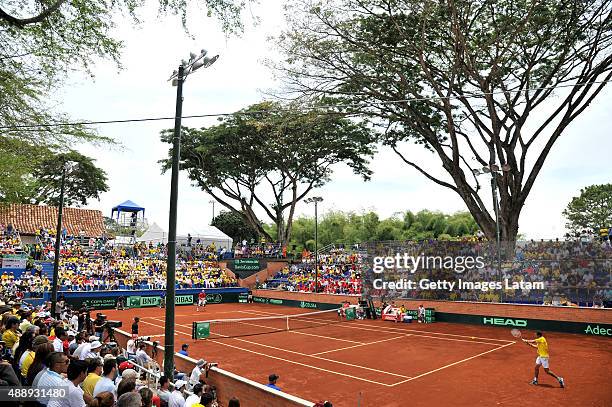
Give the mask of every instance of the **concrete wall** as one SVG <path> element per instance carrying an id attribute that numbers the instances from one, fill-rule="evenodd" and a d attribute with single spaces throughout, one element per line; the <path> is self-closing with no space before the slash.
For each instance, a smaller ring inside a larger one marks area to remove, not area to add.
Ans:
<path id="1" fill-rule="evenodd" d="M 443 301 L 397 299 L 396 304 L 403 304 L 410 309 L 416 309 L 421 303 L 426 307 L 433 307 L 440 312 L 480 315 L 487 315 L 514 318 L 524 318 L 595 323 L 612 323 L 612 309 L 587 308 L 583 307 L 558 307 L 538 305 L 503 304 L 495 303 L 473 302 Z M 254 290 L 252 294 L 256 296 L 326 303 L 340 303 L 347 300 L 353 304 L 357 304 L 359 297 L 355 296 L 325 294 L 317 293 L 298 293 L 279 290 Z"/>
<path id="2" fill-rule="evenodd" d="M 206 383 L 215 386 L 217 390 L 217 396 L 222 405 L 227 405 L 230 398 L 237 397 L 240 401 L 241 405 L 252 407 L 312 407 L 314 403 L 299 398 L 286 393 L 270 389 L 264 385 L 215 367 L 210 370 Z M 179 355 L 175 355 L 174 360 L 175 366 L 179 371 L 187 373 L 188 377 L 195 366 L 196 360 L 192 358 Z M 130 335 L 122 330 L 115 330 L 116 334 L 116 339 L 121 347 L 125 348 Z M 164 351 L 163 346 L 157 346 L 158 352 L 155 359 L 161 367 L 163 365 Z M 151 357 L 152 343 L 148 341 L 147 352 Z"/>

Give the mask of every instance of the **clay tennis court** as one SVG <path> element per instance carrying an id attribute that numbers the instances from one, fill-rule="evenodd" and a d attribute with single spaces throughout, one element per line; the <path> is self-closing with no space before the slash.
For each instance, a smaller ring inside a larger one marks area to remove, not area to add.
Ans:
<path id="1" fill-rule="evenodd" d="M 198 320 L 263 317 L 302 314 L 306 310 L 266 304 L 217 304 L 207 306 L 205 311 L 197 312 L 195 306 L 176 307 L 175 344 L 189 343 L 189 356 L 216 362 L 224 369 L 257 382 L 266 383 L 270 372 L 280 375 L 278 385 L 283 391 L 311 401 L 330 400 L 337 406 L 482 406 L 513 405 L 612 406 L 612 388 L 609 381 L 612 376 L 612 349 L 607 338 L 545 332 L 550 347 L 552 370 L 566 379 L 566 389 L 560 389 L 556 381 L 540 371 L 540 386 L 530 386 L 536 351 L 512 337 L 507 329 L 445 323 L 421 324 L 403 324 L 377 320 L 351 321 L 317 324 L 314 317 L 312 327 L 294 330 L 230 338 L 212 334 L 210 339 L 195 341 L 191 339 L 192 322 Z M 163 344 L 165 310 L 156 308 L 106 312 L 109 318 L 123 321 L 124 329 L 128 329 L 134 316 L 141 317 L 140 336 L 149 336 Z M 255 332 L 269 326 L 276 326 L 270 320 L 250 321 Z M 523 331 L 524 336 L 531 338 L 533 332 Z"/>

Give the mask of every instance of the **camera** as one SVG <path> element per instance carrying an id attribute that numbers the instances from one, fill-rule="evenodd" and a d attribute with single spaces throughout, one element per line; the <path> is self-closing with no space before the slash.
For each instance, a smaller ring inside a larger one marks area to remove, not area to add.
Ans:
<path id="1" fill-rule="evenodd" d="M 122 327 L 122 321 L 114 320 L 110 320 L 106 321 L 107 326 L 111 328 L 118 328 Z"/>

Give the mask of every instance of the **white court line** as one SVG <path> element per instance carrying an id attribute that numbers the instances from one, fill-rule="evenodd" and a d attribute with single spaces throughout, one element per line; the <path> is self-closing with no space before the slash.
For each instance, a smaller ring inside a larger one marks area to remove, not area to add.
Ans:
<path id="1" fill-rule="evenodd" d="M 299 352 L 277 347 L 256 342 L 247 340 L 240 338 L 232 338 L 225 335 L 219 334 L 214 334 L 222 337 L 259 346 L 281 351 L 298 355 L 312 358 L 329 362 L 348 366 L 366 370 L 387 375 L 399 377 L 406 379 L 411 377 L 408 376 L 397 374 L 363 366 L 335 360 L 312 355 Z M 179 324 L 175 324 L 179 326 L 191 328 L 190 326 Z M 215 341 L 215 343 L 223 343 L 220 341 Z M 165 321 L 158 319 L 161 323 Z"/>
<path id="2" fill-rule="evenodd" d="M 408 335 L 404 335 L 396 337 L 385 339 L 367 343 L 364 343 L 360 345 L 355 345 L 342 348 L 325 351 L 311 354 L 312 355 L 318 355 L 330 353 L 358 347 L 370 345 L 388 341 L 404 338 L 408 336 L 411 336 L 411 334 L 406 334 Z"/>
<path id="3" fill-rule="evenodd" d="M 393 384 L 389 387 L 392 387 L 420 378 L 439 371 L 456 365 L 484 355 L 501 349 L 508 346 L 515 344 L 517 342 L 512 342 L 487 351 L 478 354 L 461 360 L 444 366 L 427 372 L 405 380 Z"/>
<path id="4" fill-rule="evenodd" d="M 336 326 L 340 326 L 344 328 L 359 329 L 380 332 L 394 333 L 407 332 L 413 332 L 423 334 L 431 334 L 457 337 L 462 338 L 471 338 L 463 340 L 451 338 L 443 338 L 424 335 L 413 335 L 416 336 L 421 336 L 444 340 L 462 341 L 472 343 L 481 343 L 496 346 L 500 343 L 493 343 L 479 342 L 471 339 L 473 337 L 466 335 L 462 335 L 443 333 L 432 331 L 418 330 L 405 328 L 381 327 L 375 325 L 359 323 L 359 327 L 354 324 L 333 325 Z M 492 338 L 474 337 L 475 339 L 479 339 L 510 343 L 515 343 L 514 341 Z M 258 313 L 274 315 L 283 315 L 285 314 L 280 314 L 261 311 L 251 311 Z M 320 321 L 310 320 L 306 317 L 301 318 L 310 321 L 317 324 Z M 365 326 L 375 328 L 375 329 L 364 328 L 360 326 Z"/>
<path id="5" fill-rule="evenodd" d="M 286 331 L 288 330 L 281 330 L 279 329 L 274 332 L 288 332 L 294 334 L 298 334 L 316 337 L 332 340 L 347 342 L 361 345 L 365 344 L 362 342 L 354 341 L 345 339 L 330 337 L 321 335 L 302 332 L 292 330 Z M 242 322 L 238 322 L 244 325 L 248 325 L 265 328 L 270 329 L 277 329 L 271 327 L 257 324 Z"/>
<path id="6" fill-rule="evenodd" d="M 392 388 L 393 384 L 389 384 L 378 382 L 371 380 L 347 374 L 326 369 L 315 366 L 302 363 L 263 353 L 222 342 L 214 342 L 216 343 L 225 346 L 240 350 L 259 355 L 293 364 L 299 365 L 317 370 L 339 375 L 362 381 L 380 385 Z M 164 326 L 149 323 L 150 325 L 154 325 L 158 327 L 162 327 Z M 187 336 L 192 337 L 179 331 L 177 332 Z M 230 338 L 232 339 L 239 340 L 236 338 Z"/>

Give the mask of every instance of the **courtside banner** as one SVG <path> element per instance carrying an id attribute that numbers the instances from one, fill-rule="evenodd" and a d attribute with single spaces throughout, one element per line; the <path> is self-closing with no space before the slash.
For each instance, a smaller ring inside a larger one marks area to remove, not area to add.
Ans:
<path id="1" fill-rule="evenodd" d="M 302 301 L 286 299 L 281 299 L 265 297 L 253 296 L 253 303 L 259 303 L 277 305 L 282 305 L 292 307 L 297 307 L 306 309 L 327 310 L 337 309 L 341 307 L 341 304 L 310 302 L 312 301 Z"/>
<path id="2" fill-rule="evenodd" d="M 442 322 L 462 323 L 487 326 L 501 327 L 510 329 L 551 331 L 570 333 L 612 338 L 612 324 L 551 320 L 546 320 L 522 318 L 514 318 L 498 316 L 491 316 L 464 314 L 449 313 L 436 311 L 436 321 Z"/>

